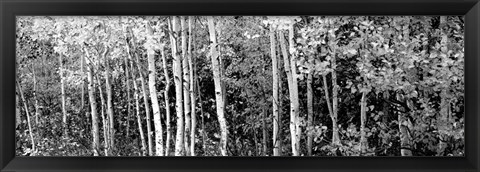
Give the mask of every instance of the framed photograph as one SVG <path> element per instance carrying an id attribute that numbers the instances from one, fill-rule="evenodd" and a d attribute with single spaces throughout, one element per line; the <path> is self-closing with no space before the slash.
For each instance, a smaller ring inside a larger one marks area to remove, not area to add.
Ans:
<path id="1" fill-rule="evenodd" d="M 299 0 L 228 1 L 212 0 L 201 1 L 187 0 L 172 1 L 154 0 L 133 1 L 127 0 L 85 1 L 75 0 L 54 1 L 6 0 L 1 2 L 0 95 L 0 171 L 460 171 L 477 172 L 480 167 L 478 102 L 479 28 L 480 5 L 477 0 L 359 1 Z"/>

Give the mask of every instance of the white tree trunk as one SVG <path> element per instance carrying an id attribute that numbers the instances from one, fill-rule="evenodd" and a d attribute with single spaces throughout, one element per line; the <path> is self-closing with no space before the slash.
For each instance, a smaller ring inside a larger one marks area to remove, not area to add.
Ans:
<path id="1" fill-rule="evenodd" d="M 20 83 L 19 83 L 17 79 L 17 87 L 23 103 L 24 105 L 24 109 L 26 114 L 28 127 L 30 139 L 32 144 L 32 151 L 35 151 L 36 149 L 36 144 L 33 135 L 31 123 L 30 115 L 28 107 L 27 102 L 22 91 Z"/>
<path id="2" fill-rule="evenodd" d="M 94 156 L 98 156 L 99 154 L 99 145 L 100 147 L 99 140 L 99 129 L 98 122 L 97 107 L 96 100 L 94 92 L 95 92 L 95 86 L 93 76 L 93 69 L 90 65 L 88 73 L 88 85 L 89 99 L 91 108 L 92 128 L 93 142 L 92 147 L 94 155 Z"/>
<path id="3" fill-rule="evenodd" d="M 298 127 L 297 128 L 298 120 L 298 88 L 295 81 L 296 81 L 296 70 L 294 57 L 289 58 L 287 51 L 285 39 L 283 31 L 279 31 L 279 38 L 283 56 L 284 62 L 284 66 L 287 76 L 289 92 L 290 102 L 290 129 L 291 141 L 291 145 L 293 156 L 298 156 L 300 155 L 298 135 L 299 136 L 297 131 Z M 292 48 L 293 44 L 289 47 Z M 288 41 L 290 42 L 294 40 Z M 295 69 L 295 71 L 293 70 L 291 69 Z M 292 39 L 294 38 L 289 38 Z"/>
<path id="4" fill-rule="evenodd" d="M 87 67 L 88 69 L 87 80 L 88 78 L 88 93 L 91 111 L 92 125 L 92 133 L 93 137 L 92 146 L 92 150 L 94 154 L 94 156 L 99 156 L 100 143 L 99 139 L 99 128 L 98 123 L 97 106 L 95 94 L 95 90 L 96 86 L 95 85 L 93 73 L 94 73 L 93 68 L 93 64 L 89 64 L 91 65 Z M 84 46 L 84 50 L 87 58 L 91 58 L 88 51 Z"/>
<path id="5" fill-rule="evenodd" d="M 108 124 L 107 130 L 108 132 L 109 139 L 106 140 L 108 140 L 109 150 L 109 154 L 111 154 L 111 152 L 114 148 L 114 134 L 115 136 L 113 117 L 114 119 L 113 100 L 112 89 L 110 78 L 110 68 L 108 54 L 110 50 L 107 46 L 104 46 L 103 59 L 104 57 L 105 63 L 105 83 L 107 98 L 107 103 L 106 101 L 107 106 Z"/>
<path id="6" fill-rule="evenodd" d="M 103 125 L 104 143 L 104 152 L 105 156 L 109 156 L 110 150 L 110 143 L 109 128 L 108 130 L 110 123 L 109 125 L 108 117 L 105 116 L 105 107 L 106 105 L 104 95 L 102 88 L 100 79 L 99 79 L 96 77 L 98 83 L 99 83 L 98 87 L 100 96 L 101 103 L 101 116 Z"/>
<path id="7" fill-rule="evenodd" d="M 276 54 L 276 49 L 275 33 L 272 27 L 270 27 L 270 33 L 269 31 L 270 41 L 270 53 L 272 60 L 272 67 L 273 89 L 273 103 L 272 101 L 273 107 L 273 137 L 272 135 L 273 141 L 273 155 L 276 156 L 280 156 L 281 154 L 280 141 L 281 143 L 280 134 L 280 129 L 279 124 L 281 121 L 279 114 L 279 101 L 279 78 L 278 65 L 279 63 Z"/>
<path id="8" fill-rule="evenodd" d="M 136 112 L 136 117 L 138 126 L 138 130 L 140 134 L 141 144 L 141 150 L 142 156 L 146 156 L 147 154 L 147 146 L 144 134 L 143 127 L 140 114 L 139 90 L 136 79 L 135 74 L 136 71 L 135 70 L 134 63 L 131 50 L 128 41 L 126 41 L 126 45 L 125 45 L 127 52 L 128 60 L 130 60 L 130 70 L 131 68 L 130 76 L 132 79 L 134 90 L 134 96 Z"/>
<path id="9" fill-rule="evenodd" d="M 148 150 L 148 154 L 149 156 L 153 156 L 154 152 L 153 151 L 153 146 L 152 133 L 153 135 L 151 124 L 150 111 L 150 107 L 148 103 L 148 91 L 146 87 L 145 80 L 144 76 L 142 71 L 143 71 L 140 65 L 139 55 L 137 54 L 135 54 L 135 55 L 137 70 L 139 74 L 141 87 L 140 88 L 143 95 L 144 105 L 146 115 L 147 133 Z"/>
<path id="10" fill-rule="evenodd" d="M 187 27 L 184 15 L 180 17 L 181 23 L 181 39 L 182 55 L 183 83 L 184 115 L 185 124 L 184 127 L 184 139 L 185 155 L 189 156 L 190 154 L 189 138 L 191 123 L 191 117 L 190 119 L 191 114 L 190 95 L 189 91 L 190 89 L 189 64 L 189 59 L 187 56 L 187 47 L 191 45 L 187 45 Z"/>
<path id="11" fill-rule="evenodd" d="M 220 61 L 220 57 L 217 48 L 216 31 L 214 23 L 214 19 L 211 15 L 207 17 L 211 44 L 210 49 L 212 64 L 214 80 L 215 89 L 216 105 L 216 109 L 221 132 L 220 147 L 220 151 L 222 156 L 227 156 L 227 129 L 225 115 L 225 107 L 223 91 L 222 85 L 222 81 Z"/>
<path id="12" fill-rule="evenodd" d="M 365 155 L 368 144 L 367 146 L 367 143 L 366 134 L 365 130 L 366 118 L 366 106 L 367 108 L 366 99 L 366 91 L 363 91 L 362 94 L 361 103 L 360 101 L 361 109 L 361 121 L 360 132 L 361 136 L 360 141 L 360 153 Z"/>
<path id="13" fill-rule="evenodd" d="M 184 153 L 184 128 L 183 103 L 183 99 L 182 92 L 183 94 L 182 79 L 182 66 L 181 55 L 180 57 L 177 50 L 178 24 L 178 17 L 173 15 L 172 20 L 170 25 L 171 30 L 170 39 L 171 43 L 172 55 L 174 59 L 173 66 L 173 70 L 175 86 L 176 100 L 176 111 L 177 119 L 175 149 L 175 156 L 182 156 Z"/>
<path id="14" fill-rule="evenodd" d="M 37 127 L 39 122 L 39 120 L 38 122 L 39 116 L 39 108 L 37 94 L 37 86 L 36 75 L 35 68 L 32 64 L 33 78 L 33 94 L 35 110 L 35 123 Z"/>
<path id="15" fill-rule="evenodd" d="M 155 84 L 156 83 L 155 78 L 156 76 L 155 61 L 154 57 L 155 53 L 154 49 L 151 47 L 146 47 L 147 50 L 148 66 L 149 73 L 148 78 L 149 87 L 152 104 L 153 115 L 155 128 L 155 155 L 158 156 L 163 156 L 164 154 L 163 137 L 163 129 L 161 121 L 160 113 L 160 109 L 158 101 L 157 92 Z M 150 27 L 148 33 L 150 35 L 149 39 L 152 39 L 153 33 Z M 149 27 L 151 26 L 146 26 Z"/>
<path id="16" fill-rule="evenodd" d="M 169 93 L 170 87 L 170 78 L 168 73 L 167 64 L 167 60 L 165 55 L 164 48 L 162 45 L 160 48 L 162 60 L 164 77 L 165 79 L 164 98 L 165 102 L 166 116 L 166 129 L 167 135 L 166 142 L 165 155 L 168 156 L 170 155 L 171 134 L 171 129 L 170 122 L 171 124 L 170 118 L 171 120 L 170 114 L 171 116 L 170 107 L 170 101 L 168 93 Z"/>
<path id="17" fill-rule="evenodd" d="M 189 69 L 190 84 L 189 88 L 191 104 L 191 120 L 190 141 L 190 154 L 191 156 L 195 156 L 195 143 L 196 125 L 197 121 L 196 120 L 196 107 L 195 86 L 195 78 L 194 80 L 196 69 L 194 59 L 192 52 L 193 44 L 194 40 L 192 30 L 192 16 L 188 16 L 188 24 L 189 32 L 188 30 L 189 35 L 188 44 L 189 45 L 188 50 L 188 54 Z"/>
<path id="18" fill-rule="evenodd" d="M 63 72 L 63 61 L 62 56 L 64 56 L 60 54 L 59 57 L 59 63 L 60 65 L 59 70 L 61 86 L 61 94 L 62 112 L 63 116 L 62 117 L 62 121 L 64 129 L 64 136 L 67 137 L 67 120 L 66 103 L 66 99 L 65 86 Z"/>

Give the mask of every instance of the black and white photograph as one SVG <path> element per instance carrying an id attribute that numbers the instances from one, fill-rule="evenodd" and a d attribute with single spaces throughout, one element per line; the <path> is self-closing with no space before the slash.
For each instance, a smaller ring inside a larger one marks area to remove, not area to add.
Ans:
<path id="1" fill-rule="evenodd" d="M 286 156 L 385 156 L 389 157 L 406 156 L 465 156 L 465 109 L 464 16 L 16 16 L 15 156 L 123 156 L 127 157 L 146 156 L 222 156 L 245 157 Z"/>

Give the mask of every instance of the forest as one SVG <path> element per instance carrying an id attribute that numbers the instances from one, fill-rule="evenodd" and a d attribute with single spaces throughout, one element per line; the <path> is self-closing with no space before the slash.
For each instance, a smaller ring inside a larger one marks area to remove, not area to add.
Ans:
<path id="1" fill-rule="evenodd" d="M 464 16 L 17 16 L 16 51 L 16 156 L 465 156 L 464 120 Z"/>

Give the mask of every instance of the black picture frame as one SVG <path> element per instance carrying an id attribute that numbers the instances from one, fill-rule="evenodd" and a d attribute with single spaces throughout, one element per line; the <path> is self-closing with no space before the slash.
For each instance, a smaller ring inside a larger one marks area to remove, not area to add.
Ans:
<path id="1" fill-rule="evenodd" d="M 420 171 L 443 172 L 479 172 L 480 157 L 480 150 L 478 146 L 480 142 L 479 98 L 480 94 L 479 80 L 480 22 L 480 5 L 478 0 L 136 0 L 0 0 L 0 36 L 1 40 L 0 53 L 0 172 L 41 171 L 179 171 L 233 171 L 333 171 L 337 172 L 350 171 L 379 171 L 412 172 Z M 465 108 L 466 127 L 465 129 L 466 157 L 15 157 L 15 17 L 21 15 L 465 15 Z"/>

